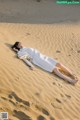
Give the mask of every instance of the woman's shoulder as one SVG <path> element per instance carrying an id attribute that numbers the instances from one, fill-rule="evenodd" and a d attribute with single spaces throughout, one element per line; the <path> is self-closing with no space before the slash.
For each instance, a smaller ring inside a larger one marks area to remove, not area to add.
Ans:
<path id="1" fill-rule="evenodd" d="M 19 50 L 21 51 L 34 51 L 36 49 L 28 47 L 24 47 Z"/>

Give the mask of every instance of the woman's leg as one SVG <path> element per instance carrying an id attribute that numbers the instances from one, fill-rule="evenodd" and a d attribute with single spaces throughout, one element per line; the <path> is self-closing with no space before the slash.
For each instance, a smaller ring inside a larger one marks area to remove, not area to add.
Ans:
<path id="1" fill-rule="evenodd" d="M 73 78 L 73 79 L 77 79 L 77 78 L 72 72 L 72 71 L 67 68 L 62 64 L 60 63 L 58 63 L 55 65 L 67 75 Z"/>
<path id="2" fill-rule="evenodd" d="M 62 64 L 61 63 L 57 63 L 56 66 L 59 67 L 65 71 L 72 75 L 73 74 L 71 70 L 66 67 Z"/>
<path id="3" fill-rule="evenodd" d="M 74 84 L 78 81 L 73 79 L 72 79 L 69 77 L 63 74 L 59 71 L 57 67 L 55 67 L 53 71 L 56 75 L 63 79 L 72 84 Z"/>

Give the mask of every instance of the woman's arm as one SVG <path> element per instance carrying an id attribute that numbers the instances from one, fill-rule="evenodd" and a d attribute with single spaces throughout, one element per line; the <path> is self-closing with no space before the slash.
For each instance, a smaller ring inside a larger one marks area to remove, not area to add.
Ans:
<path id="1" fill-rule="evenodd" d="M 18 49 L 14 48 L 11 48 L 16 52 L 18 52 Z"/>
<path id="2" fill-rule="evenodd" d="M 34 67 L 30 60 L 26 59 L 26 58 L 25 54 L 24 56 L 18 56 L 20 60 L 21 59 L 28 65 L 31 70 L 33 70 Z"/>
<path id="3" fill-rule="evenodd" d="M 26 59 L 22 59 L 30 68 L 31 69 L 33 70 L 34 67 L 32 63 Z"/>
<path id="4" fill-rule="evenodd" d="M 34 67 L 32 63 L 31 64 L 32 60 L 31 58 L 27 58 L 27 55 L 24 55 L 18 54 L 18 58 L 23 60 L 30 68 L 31 69 L 35 68 Z"/>

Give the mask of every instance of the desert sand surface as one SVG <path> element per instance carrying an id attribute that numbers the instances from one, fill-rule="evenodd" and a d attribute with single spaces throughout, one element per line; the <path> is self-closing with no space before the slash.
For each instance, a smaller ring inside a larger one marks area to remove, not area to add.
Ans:
<path id="1" fill-rule="evenodd" d="M 51 0 L 49 1 L 43 0 L 39 3 L 38 4 L 35 0 L 31 0 L 29 1 L 23 0 L 24 2 L 20 0 L 0 0 L 0 112 L 8 112 L 9 116 L 9 120 L 80 120 L 80 22 L 79 14 L 80 9 L 78 5 L 70 6 L 58 6 Z M 23 43 L 25 47 L 30 47 L 38 49 L 42 53 L 55 59 L 62 63 L 67 67 L 72 70 L 72 72 L 76 74 L 79 78 L 79 79 L 78 83 L 74 86 L 69 84 L 55 75 L 44 71 L 36 66 L 34 70 L 33 71 L 29 69 L 25 63 L 21 60 L 17 58 L 16 54 L 11 50 L 11 45 L 13 45 L 15 41 L 19 41 Z M 53 10 L 57 11 L 57 15 L 55 12 L 50 12 Z M 61 17 L 58 17 L 59 13 L 61 13 Z M 42 11 L 44 7 L 44 11 L 42 13 Z M 64 11 L 61 12 L 62 8 Z M 48 9 L 47 11 L 47 7 L 49 7 Z M 53 7 L 52 5 L 53 2 Z M 71 10 L 70 12 L 68 11 Z"/>

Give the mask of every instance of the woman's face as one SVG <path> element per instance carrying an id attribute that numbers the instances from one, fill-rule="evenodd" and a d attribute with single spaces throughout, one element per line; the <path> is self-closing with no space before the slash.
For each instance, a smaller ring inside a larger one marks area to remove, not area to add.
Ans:
<path id="1" fill-rule="evenodd" d="M 20 41 L 17 47 L 19 48 L 23 48 L 23 46 L 21 42 Z"/>

